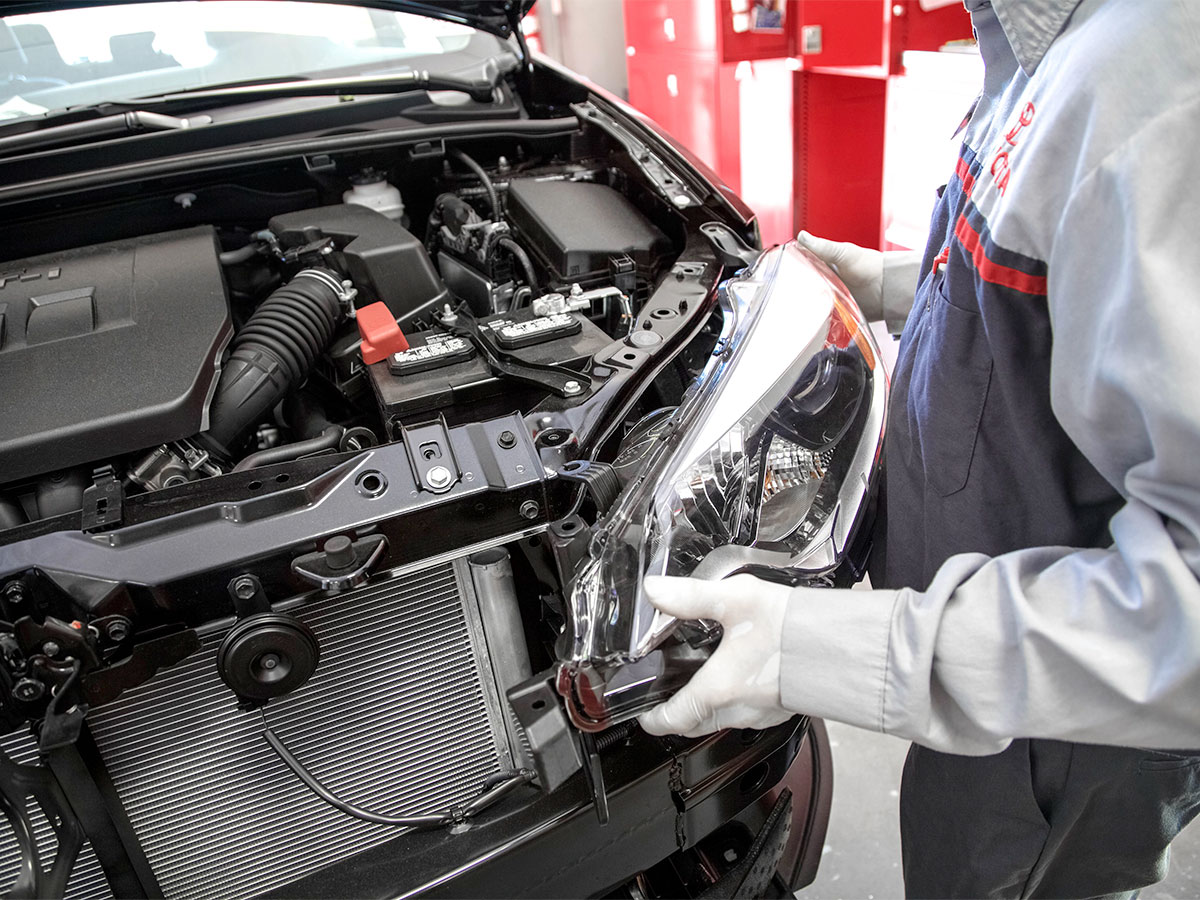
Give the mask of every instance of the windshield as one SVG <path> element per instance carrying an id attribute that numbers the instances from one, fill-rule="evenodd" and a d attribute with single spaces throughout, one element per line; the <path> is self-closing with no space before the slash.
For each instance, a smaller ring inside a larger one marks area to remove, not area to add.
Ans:
<path id="1" fill-rule="evenodd" d="M 444 74 L 474 74 L 468 70 L 479 53 L 454 58 L 475 41 L 487 41 L 485 53 L 500 53 L 504 45 L 498 39 L 465 26 L 409 14 L 322 2 L 281 2 L 277 0 L 194 2 L 131 3 L 4 17 L 0 25 L 0 118 L 8 119 L 38 115 L 46 111 L 235 83 L 304 77 L 387 73 L 417 65 Z"/>

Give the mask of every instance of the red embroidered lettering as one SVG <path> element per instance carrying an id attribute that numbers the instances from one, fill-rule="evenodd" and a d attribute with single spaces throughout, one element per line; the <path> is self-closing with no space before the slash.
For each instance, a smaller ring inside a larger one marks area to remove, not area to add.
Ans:
<path id="1" fill-rule="evenodd" d="M 994 158 L 990 170 L 996 182 L 997 188 L 1000 194 L 1004 195 L 1010 176 L 1010 165 L 1009 150 L 1001 149 Z M 1004 140 L 1011 147 L 1016 147 L 1018 139 L 1022 130 L 1031 125 L 1036 112 L 1034 104 L 1031 100 L 1025 105 L 1020 114 L 1017 121 L 1006 134 Z"/>
<path id="2" fill-rule="evenodd" d="M 1009 163 L 1009 153 L 1006 151 L 1001 151 L 993 160 L 990 171 L 994 178 L 998 190 L 1001 195 L 1005 193 L 1010 176 Z"/>

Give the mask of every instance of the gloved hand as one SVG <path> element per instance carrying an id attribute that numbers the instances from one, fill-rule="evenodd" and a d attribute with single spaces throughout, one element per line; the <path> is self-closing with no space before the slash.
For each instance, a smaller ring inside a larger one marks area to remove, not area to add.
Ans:
<path id="1" fill-rule="evenodd" d="M 813 236 L 805 231 L 800 231 L 796 238 L 797 243 L 810 251 L 835 270 L 869 321 L 879 320 L 884 318 L 883 300 L 884 252 L 865 248 L 849 242 L 836 242 Z"/>
<path id="2" fill-rule="evenodd" d="M 686 686 L 668 700 L 638 717 L 642 728 L 652 735 L 678 734 L 693 737 L 732 727 L 764 728 L 784 722 L 794 714 L 782 708 L 780 682 L 782 632 L 790 589 L 749 575 L 740 575 L 717 582 L 688 578 L 647 576 L 643 586 L 654 607 L 681 620 L 706 619 L 718 621 L 725 627 L 719 646 Z"/>

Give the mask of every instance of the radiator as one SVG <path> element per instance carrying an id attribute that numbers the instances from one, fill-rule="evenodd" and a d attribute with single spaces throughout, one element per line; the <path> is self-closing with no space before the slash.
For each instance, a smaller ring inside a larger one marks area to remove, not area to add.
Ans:
<path id="1" fill-rule="evenodd" d="M 321 644 L 321 662 L 312 679 L 297 692 L 266 706 L 267 721 L 289 748 L 333 793 L 362 807 L 389 814 L 435 812 L 475 795 L 488 776 L 512 765 L 507 740 L 488 665 L 469 576 L 462 561 L 435 566 L 304 605 L 293 612 L 313 629 Z M 262 739 L 260 713 L 237 710 L 235 698 L 216 673 L 215 656 L 222 634 L 207 636 L 200 652 L 88 716 L 97 745 L 165 897 L 170 898 L 244 897 L 263 893 L 321 867 L 394 838 L 400 830 L 354 819 L 316 799 L 276 758 Z"/>

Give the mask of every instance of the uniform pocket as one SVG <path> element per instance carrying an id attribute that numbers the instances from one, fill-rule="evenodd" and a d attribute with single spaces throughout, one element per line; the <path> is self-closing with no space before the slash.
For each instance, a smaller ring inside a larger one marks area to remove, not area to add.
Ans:
<path id="1" fill-rule="evenodd" d="M 930 286 L 925 329 L 913 363 L 908 403 L 912 433 L 916 436 L 927 484 L 937 493 L 944 496 L 956 493 L 966 486 L 971 470 L 980 424 L 993 370 L 992 356 L 980 316 L 976 313 L 950 304 L 944 295 L 944 280 Z"/>
<path id="2" fill-rule="evenodd" d="M 1200 766 L 1200 756 L 1171 753 L 1166 751 L 1146 750 L 1145 755 L 1139 762 L 1139 772 L 1171 771 Z"/>

